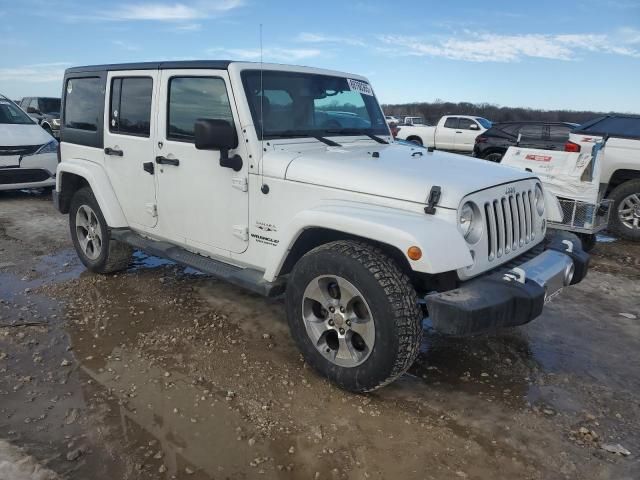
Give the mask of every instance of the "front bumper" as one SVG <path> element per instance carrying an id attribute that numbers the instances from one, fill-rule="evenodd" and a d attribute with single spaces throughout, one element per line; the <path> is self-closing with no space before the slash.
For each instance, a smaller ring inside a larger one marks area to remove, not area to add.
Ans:
<path id="1" fill-rule="evenodd" d="M 466 335 L 490 332 L 502 328 L 526 324 L 541 314 L 545 303 L 558 294 L 565 286 L 577 284 L 586 276 L 589 262 L 589 255 L 583 251 L 580 240 L 574 235 L 565 233 L 549 239 L 543 252 L 531 259 L 513 268 L 468 281 L 459 288 L 449 291 L 426 296 L 425 301 L 434 329 L 441 333 L 453 335 Z"/>

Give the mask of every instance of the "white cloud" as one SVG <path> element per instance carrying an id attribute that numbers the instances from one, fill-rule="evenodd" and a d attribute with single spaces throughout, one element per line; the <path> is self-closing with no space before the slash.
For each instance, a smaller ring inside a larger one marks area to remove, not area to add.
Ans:
<path id="1" fill-rule="evenodd" d="M 341 36 L 337 36 L 313 33 L 307 32 L 303 32 L 298 35 L 297 40 L 301 42 L 310 43 L 320 43 L 343 44 L 355 46 L 364 46 L 366 45 L 364 41 L 360 39 L 355 37 Z"/>
<path id="2" fill-rule="evenodd" d="M 273 48 L 267 48 L 263 50 L 263 60 L 266 62 L 287 62 L 298 61 L 319 56 L 322 52 L 318 49 L 284 48 L 275 47 Z M 238 49 L 212 48 L 206 52 L 211 55 L 223 55 L 234 59 L 250 61 L 259 61 L 261 54 L 260 49 Z"/>
<path id="3" fill-rule="evenodd" d="M 383 35 L 378 38 L 385 44 L 396 46 L 395 54 L 415 56 L 427 56 L 442 57 L 457 60 L 477 62 L 514 62 L 528 57 L 561 60 L 575 60 L 583 51 L 608 53 L 636 57 L 640 57 L 640 50 L 635 49 L 631 40 L 621 42 L 619 38 L 614 39 L 611 35 L 599 34 L 558 34 L 554 35 L 542 34 L 503 35 L 487 33 L 477 33 L 466 31 L 453 37 L 427 39 L 400 35 Z M 635 31 L 626 34 L 633 40 Z"/>
<path id="4" fill-rule="evenodd" d="M 43 83 L 55 81 L 61 81 L 63 77 L 65 69 L 70 66 L 70 63 L 64 62 L 57 62 L 55 63 L 46 63 L 21 66 L 0 68 L 0 81 L 14 81 L 34 83 Z"/>
<path id="5" fill-rule="evenodd" d="M 139 51 L 140 49 L 141 48 L 136 45 L 134 45 L 121 40 L 116 40 L 112 41 L 112 43 L 117 46 L 125 50 L 130 51 Z"/>

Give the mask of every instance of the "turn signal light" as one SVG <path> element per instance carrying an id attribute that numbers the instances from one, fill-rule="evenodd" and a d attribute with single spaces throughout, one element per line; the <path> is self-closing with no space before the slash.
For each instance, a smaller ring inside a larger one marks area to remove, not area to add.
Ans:
<path id="1" fill-rule="evenodd" d="M 407 256 L 412 260 L 416 261 L 421 259 L 422 257 L 422 253 L 421 249 L 417 246 L 410 246 L 407 252 Z"/>

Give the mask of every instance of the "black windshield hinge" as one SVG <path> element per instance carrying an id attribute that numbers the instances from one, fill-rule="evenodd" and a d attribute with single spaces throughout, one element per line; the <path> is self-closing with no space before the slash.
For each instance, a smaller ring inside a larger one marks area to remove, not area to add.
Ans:
<path id="1" fill-rule="evenodd" d="M 425 213 L 433 216 L 436 212 L 436 208 L 435 208 L 439 201 L 441 196 L 441 186 L 432 186 L 431 190 L 428 197 L 427 205 L 424 209 Z"/>

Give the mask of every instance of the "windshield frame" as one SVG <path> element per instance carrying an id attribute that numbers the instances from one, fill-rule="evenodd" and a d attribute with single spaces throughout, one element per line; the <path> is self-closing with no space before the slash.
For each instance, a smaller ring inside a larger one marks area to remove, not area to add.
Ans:
<path id="1" fill-rule="evenodd" d="M 383 111 L 373 91 L 373 95 L 360 94 L 372 126 L 368 128 L 351 128 L 343 126 L 339 127 L 334 126 L 325 128 L 303 128 L 297 129 L 293 128 L 283 128 L 279 130 L 265 131 L 263 136 L 259 114 L 258 103 L 253 100 L 261 95 L 255 93 L 251 90 L 250 79 L 254 75 L 262 73 L 259 68 L 243 69 L 240 74 L 244 92 L 257 136 L 259 140 L 266 140 L 300 138 L 361 136 L 390 136 L 387 122 Z M 338 75 L 327 73 L 306 72 L 289 70 L 269 70 L 262 71 L 263 79 L 269 76 L 320 77 L 343 80 L 348 83 L 349 79 L 365 83 L 370 86 L 369 82 L 357 76 Z M 273 90 L 273 86 L 261 85 L 262 91 Z M 379 123 L 378 127 L 374 126 L 375 121 Z M 336 112 L 333 113 L 350 113 L 352 112 Z M 358 118 L 364 118 L 353 114 Z M 313 110 L 317 112 L 321 110 Z"/>
<path id="2" fill-rule="evenodd" d="M 0 104 L 7 104 L 10 108 L 15 109 L 17 113 L 17 117 L 23 120 L 19 122 L 0 122 L 0 125 L 31 125 L 37 123 L 18 106 L 13 102 L 11 100 L 7 99 L 0 98 Z"/>

